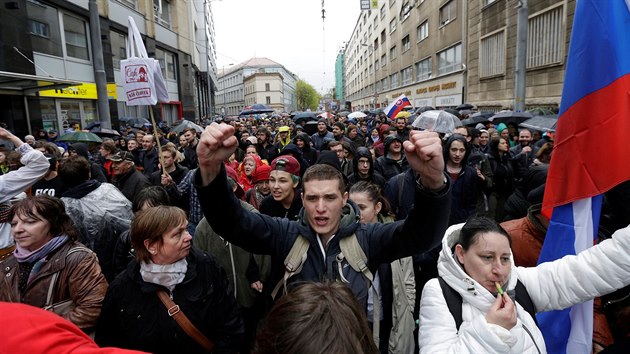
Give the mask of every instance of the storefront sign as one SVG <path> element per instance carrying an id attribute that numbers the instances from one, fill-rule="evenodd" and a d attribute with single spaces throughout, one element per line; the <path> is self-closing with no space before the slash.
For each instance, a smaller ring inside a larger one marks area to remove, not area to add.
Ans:
<path id="1" fill-rule="evenodd" d="M 416 99 L 413 101 L 414 107 L 420 107 L 429 106 L 433 106 L 433 99 L 431 98 L 418 98 L 420 99 Z"/>
<path id="2" fill-rule="evenodd" d="M 417 94 L 425 94 L 429 92 L 437 92 L 441 90 L 446 90 L 456 88 L 457 84 L 457 82 L 453 81 L 454 82 L 449 82 L 441 84 L 434 85 L 417 88 L 415 92 Z"/>
<path id="3" fill-rule="evenodd" d="M 94 83 L 84 83 L 78 86 L 73 86 L 61 89 L 47 90 L 43 90 L 39 92 L 39 96 L 44 97 L 66 98 L 77 99 L 90 99 L 95 100 L 98 98 L 96 84 Z M 107 83 L 107 93 L 108 99 L 116 99 L 116 83 Z"/>
<path id="4" fill-rule="evenodd" d="M 461 104 L 462 104 L 462 97 L 461 93 L 456 95 L 452 95 L 436 97 L 436 107 L 440 107 L 457 106 Z"/>

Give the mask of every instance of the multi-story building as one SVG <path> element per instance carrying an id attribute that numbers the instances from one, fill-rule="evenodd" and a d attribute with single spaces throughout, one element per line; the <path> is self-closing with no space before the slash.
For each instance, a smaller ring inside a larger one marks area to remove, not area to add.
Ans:
<path id="1" fill-rule="evenodd" d="M 74 122 L 84 127 L 100 119 L 97 107 L 94 48 L 88 1 L 27 0 L 12 2 L 0 9 L 0 21 L 2 28 L 0 63 L 0 113 L 11 129 L 21 134 L 42 129 L 64 129 Z M 166 81 L 170 101 L 153 107 L 156 118 L 172 122 L 183 117 L 193 120 L 210 111 L 211 99 L 216 86 L 214 39 L 210 8 L 207 2 L 176 2 L 165 0 L 97 0 L 101 31 L 98 37 L 101 42 L 111 121 L 116 125 L 118 118 L 127 116 L 148 117 L 148 106 L 126 106 L 121 84 L 120 61 L 127 57 L 127 25 L 129 15 L 133 18 L 142 36 L 149 56 L 158 59 Z"/>
<path id="2" fill-rule="evenodd" d="M 257 103 L 261 103 L 271 107 L 276 111 L 280 111 L 284 110 L 283 77 L 279 72 L 273 72 L 267 73 L 263 72 L 261 73 L 254 73 L 248 76 L 243 79 L 244 93 L 244 100 L 246 107 Z"/>
<path id="3" fill-rule="evenodd" d="M 297 100 L 295 94 L 296 83 L 299 78 L 280 64 L 267 58 L 252 58 L 242 63 L 220 69 L 218 75 L 218 90 L 215 97 L 217 112 L 224 115 L 237 115 L 247 106 L 254 104 L 267 104 L 267 97 L 271 98 L 269 105 L 280 111 L 294 111 L 297 106 Z M 276 95 L 270 94 L 272 85 L 277 84 L 280 78 L 280 92 Z M 275 73 L 280 75 L 260 75 L 250 79 L 249 77 L 256 74 L 270 74 Z M 270 91 L 266 91 L 268 82 Z M 251 102 L 252 99 L 260 101 Z M 245 90 L 246 83 L 249 87 Z"/>
<path id="4" fill-rule="evenodd" d="M 468 21 L 470 25 L 468 29 L 467 94 L 467 102 L 474 104 L 481 110 L 498 110 L 502 108 L 514 108 L 517 18 L 517 8 L 508 1 L 500 0 L 469 1 Z M 557 108 L 560 102 L 575 5 L 575 0 L 528 0 L 529 9 L 527 38 L 525 109 L 536 107 Z"/>
<path id="5" fill-rule="evenodd" d="M 514 109 L 517 17 L 518 7 L 506 0 L 445 0 L 425 1 L 388 0 L 379 2 L 379 9 L 361 13 L 344 54 L 345 100 L 350 101 L 354 109 L 383 107 L 404 92 L 414 106 L 453 107 L 465 102 L 472 103 L 482 110 Z M 575 4 L 576 0 L 528 0 L 528 16 L 525 108 L 541 107 L 553 109 L 559 107 Z"/>
<path id="6" fill-rule="evenodd" d="M 335 94 L 334 99 L 335 99 L 343 104 L 343 101 L 345 97 L 344 91 L 345 85 L 344 78 L 344 52 L 345 48 L 342 47 L 339 51 L 335 63 Z"/>
<path id="7" fill-rule="evenodd" d="M 345 83 L 345 100 L 350 101 L 353 109 L 381 108 L 402 94 L 406 95 L 414 106 L 452 107 L 463 103 L 464 75 L 464 66 L 465 58 L 462 50 L 464 34 L 466 6 L 469 1 L 461 0 L 434 1 L 418 0 L 387 0 L 378 2 L 379 10 L 362 11 L 351 37 L 347 42 L 344 55 Z"/>

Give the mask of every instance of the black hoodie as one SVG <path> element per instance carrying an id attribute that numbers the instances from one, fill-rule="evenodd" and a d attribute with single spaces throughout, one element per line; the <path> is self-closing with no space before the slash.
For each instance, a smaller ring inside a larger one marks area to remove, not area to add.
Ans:
<path id="1" fill-rule="evenodd" d="M 302 132 L 297 135 L 293 140 L 293 144 L 297 145 L 296 140 L 301 139 L 304 143 L 304 148 L 301 149 L 303 158 L 308 162 L 310 167 L 316 163 L 318 155 L 316 150 L 311 147 L 311 139 L 307 134 Z"/>
<path id="2" fill-rule="evenodd" d="M 354 184 L 360 181 L 365 181 L 373 183 L 380 186 L 382 188 L 384 188 L 386 181 L 382 175 L 374 170 L 374 163 L 371 152 L 368 148 L 364 147 L 359 147 L 356 151 L 354 155 L 353 162 L 353 171 L 355 172 L 348 177 L 350 187 Z M 361 177 L 358 172 L 359 171 L 358 166 L 360 158 L 367 158 L 369 162 L 370 166 L 368 174 L 366 178 Z"/>

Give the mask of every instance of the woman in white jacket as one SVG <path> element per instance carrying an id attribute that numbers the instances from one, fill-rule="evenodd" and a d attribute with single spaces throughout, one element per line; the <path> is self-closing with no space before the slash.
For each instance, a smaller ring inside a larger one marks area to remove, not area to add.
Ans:
<path id="1" fill-rule="evenodd" d="M 567 256 L 558 260 L 527 268 L 514 266 L 509 235 L 490 218 L 473 218 L 465 224 L 453 225 L 446 232 L 438 262 L 439 274 L 450 287 L 462 297 L 462 322 L 458 332 L 454 319 L 449 310 L 438 279 L 432 279 L 425 286 L 421 297 L 419 337 L 420 353 L 546 353 L 544 339 L 533 318 L 519 303 L 514 301 L 508 294 L 513 294 L 518 280 L 524 285 L 537 312 L 563 309 L 613 291 L 630 283 L 630 227 L 616 231 L 612 238 L 574 256 Z M 497 295 L 497 282 L 505 291 L 503 295 Z"/>

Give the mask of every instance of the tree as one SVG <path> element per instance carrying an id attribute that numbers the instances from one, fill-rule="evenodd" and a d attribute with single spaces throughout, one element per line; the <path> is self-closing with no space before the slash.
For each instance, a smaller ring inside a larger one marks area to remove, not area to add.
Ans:
<path id="1" fill-rule="evenodd" d="M 307 109 L 311 109 L 313 111 L 317 110 L 318 105 L 321 98 L 321 95 L 314 89 L 312 85 L 302 80 L 298 80 L 296 83 L 296 88 L 295 92 L 297 103 L 298 109 L 303 111 Z"/>

